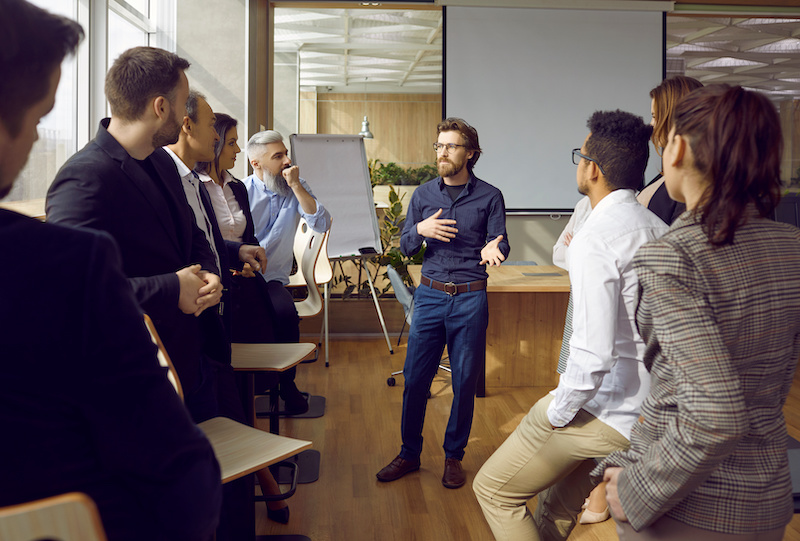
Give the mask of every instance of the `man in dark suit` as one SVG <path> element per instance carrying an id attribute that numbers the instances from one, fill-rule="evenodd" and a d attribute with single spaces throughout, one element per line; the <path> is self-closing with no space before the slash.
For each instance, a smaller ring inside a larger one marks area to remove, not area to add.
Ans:
<path id="1" fill-rule="evenodd" d="M 152 317 L 184 385 L 187 406 L 196 422 L 218 415 L 210 358 L 221 355 L 204 345 L 200 319 L 204 310 L 218 303 L 222 293 L 217 264 L 206 238 L 196 225 L 177 176 L 174 164 L 164 152 L 153 150 L 177 140 L 189 90 L 184 70 L 190 65 L 187 61 L 169 52 L 149 47 L 137 47 L 124 52 L 107 73 L 105 88 L 113 116 L 102 121 L 95 139 L 70 159 L 59 172 L 48 193 L 47 204 L 48 222 L 87 227 L 109 232 L 120 247 L 124 272 L 129 278 L 141 308 Z M 225 350 L 218 340 L 211 349 Z"/>
<path id="2" fill-rule="evenodd" d="M 4 263 L 0 267 L 0 280 L 11 285 L 0 297 L 0 429 L 4 439 L 0 451 L 0 507 L 73 491 L 85 492 L 96 502 L 108 540 L 210 540 L 218 520 L 221 494 L 220 473 L 211 445 L 192 421 L 157 361 L 155 347 L 148 336 L 132 289 L 121 268 L 119 254 L 113 240 L 105 233 L 46 224 L 0 209 L 0 249 Z M 84 32 L 75 22 L 48 13 L 22 0 L 0 0 L 0 33 L 5 39 L 0 55 L 0 198 L 8 194 L 36 139 L 38 121 L 53 107 L 63 57 L 74 51 Z M 45 257 L 46 265 L 30 264 Z"/>

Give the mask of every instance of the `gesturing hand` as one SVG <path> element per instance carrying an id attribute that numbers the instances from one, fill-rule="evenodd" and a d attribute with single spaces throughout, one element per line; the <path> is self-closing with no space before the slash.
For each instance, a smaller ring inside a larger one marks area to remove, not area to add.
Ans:
<path id="1" fill-rule="evenodd" d="M 424 237 L 436 239 L 445 242 L 450 242 L 450 238 L 455 238 L 458 229 L 450 226 L 456 224 L 456 220 L 450 219 L 439 219 L 440 214 L 444 211 L 440 208 L 439 210 L 429 217 L 417 223 L 417 232 Z"/>
<path id="2" fill-rule="evenodd" d="M 500 266 L 505 257 L 500 250 L 498 246 L 504 235 L 500 235 L 491 241 L 481 249 L 481 258 L 480 265 L 487 264 L 490 266 Z"/>

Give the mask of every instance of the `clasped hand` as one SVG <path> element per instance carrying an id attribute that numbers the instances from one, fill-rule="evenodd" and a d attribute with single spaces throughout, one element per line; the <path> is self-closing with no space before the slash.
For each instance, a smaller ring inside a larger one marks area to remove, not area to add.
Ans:
<path id="1" fill-rule="evenodd" d="M 200 263 L 183 268 L 176 272 L 179 280 L 179 309 L 184 313 L 199 316 L 206 308 L 216 305 L 221 301 L 222 289 L 219 276 L 201 269 Z"/>

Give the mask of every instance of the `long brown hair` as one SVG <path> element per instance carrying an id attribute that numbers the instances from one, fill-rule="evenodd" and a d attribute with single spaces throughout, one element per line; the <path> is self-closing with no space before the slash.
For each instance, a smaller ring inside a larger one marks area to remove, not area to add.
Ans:
<path id="1" fill-rule="evenodd" d="M 694 90 L 703 86 L 701 82 L 693 78 L 679 75 L 665 80 L 650 91 L 649 95 L 654 101 L 655 123 L 653 127 L 652 140 L 657 152 L 661 155 L 662 150 L 666 145 L 668 134 L 672 125 L 673 112 L 677 104 L 683 96 Z"/>
<path id="2" fill-rule="evenodd" d="M 711 182 L 702 195 L 695 211 L 701 213 L 701 222 L 711 243 L 718 246 L 733 243 L 736 229 L 745 223 L 747 206 L 753 204 L 763 218 L 769 215 L 779 203 L 781 190 L 780 165 L 783 148 L 782 132 L 778 115 L 773 104 L 760 93 L 726 85 L 711 85 L 688 94 L 680 101 L 674 113 L 674 132 L 687 138 L 694 155 L 694 168 Z"/>

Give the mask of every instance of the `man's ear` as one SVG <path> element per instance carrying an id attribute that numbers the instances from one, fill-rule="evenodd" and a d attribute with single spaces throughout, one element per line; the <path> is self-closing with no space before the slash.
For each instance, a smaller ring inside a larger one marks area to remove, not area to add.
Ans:
<path id="1" fill-rule="evenodd" d="M 250 162 L 251 166 L 255 169 L 259 168 L 259 163 L 257 159 L 251 159 Z"/>
<path id="2" fill-rule="evenodd" d="M 601 172 L 597 164 L 593 161 L 587 160 L 587 169 L 586 169 L 588 180 L 595 182 L 599 180 L 602 173 Z"/>
<path id="3" fill-rule="evenodd" d="M 184 116 L 181 128 L 183 132 L 184 132 L 188 135 L 192 133 L 191 132 L 193 128 L 191 120 L 188 116 Z"/>
<path id="4" fill-rule="evenodd" d="M 152 100 L 151 107 L 153 112 L 156 117 L 161 120 L 165 120 L 169 115 L 171 105 L 167 99 L 163 96 L 158 96 Z"/>

